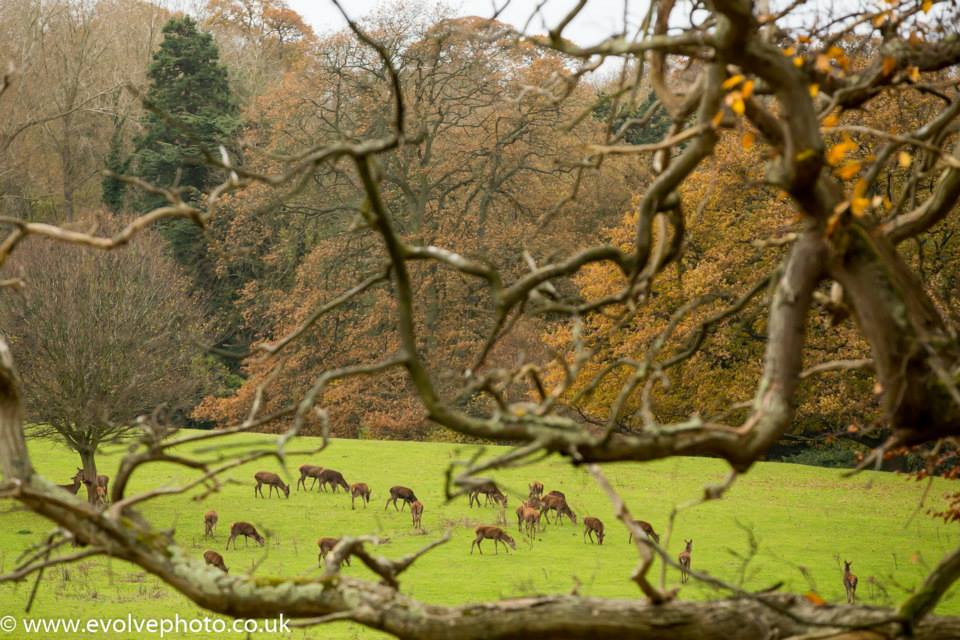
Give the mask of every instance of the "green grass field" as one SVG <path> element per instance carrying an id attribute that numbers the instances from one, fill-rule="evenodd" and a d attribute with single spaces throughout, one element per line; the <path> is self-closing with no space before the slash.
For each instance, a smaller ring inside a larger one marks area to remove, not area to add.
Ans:
<path id="1" fill-rule="evenodd" d="M 517 533 L 513 509 L 533 478 L 565 493 L 578 516 L 594 515 L 606 522 L 608 538 L 602 547 L 582 543 L 582 526 L 550 526 L 531 547 L 518 536 L 516 553 L 493 555 L 491 541 L 485 542 L 487 555 L 469 554 L 475 524 L 495 524 L 494 508 L 468 509 L 466 497 L 443 504 L 443 473 L 451 460 L 467 458 L 473 447 L 434 443 L 336 440 L 311 462 L 342 471 L 348 482 L 367 482 L 374 492 L 370 507 L 351 512 L 349 495 L 291 490 L 290 499 L 254 499 L 252 474 L 259 469 L 279 470 L 274 462 L 259 462 L 236 470 L 222 492 L 199 504 L 182 495 L 150 502 L 144 511 L 157 528 L 175 527 L 179 544 L 199 557 L 207 547 L 221 551 L 232 574 L 254 570 L 261 576 L 318 575 L 316 538 L 346 534 L 378 534 L 391 540 L 378 551 L 389 556 L 402 556 L 452 528 L 453 540 L 424 557 L 400 579 L 403 591 L 427 603 L 452 604 L 543 593 L 567 593 L 578 584 L 580 594 L 624 598 L 639 597 L 628 577 L 636 564 L 636 553 L 607 501 L 588 474 L 558 459 L 496 476 L 511 496 L 509 531 Z M 681 512 L 668 549 L 673 556 L 682 548 L 682 538 L 694 538 L 694 567 L 748 588 L 765 588 L 783 579 L 786 591 L 805 592 L 811 588 L 801 566 L 824 599 L 843 601 L 840 558 L 853 560 L 862 602 L 896 604 L 958 540 L 959 527 L 945 525 L 916 510 L 925 486 L 894 474 L 869 472 L 847 480 L 837 470 L 763 462 L 739 479 L 723 500 Z M 140 616 L 158 618 L 204 614 L 155 578 L 121 562 L 96 559 L 46 572 L 30 615 L 36 617 Z M 604 470 L 635 514 L 663 532 L 672 506 L 700 496 L 704 485 L 722 480 L 728 468 L 718 460 L 686 458 L 653 463 L 608 465 Z M 0 571 L 10 571 L 23 548 L 36 542 L 52 528 L 47 521 L 4 504 L 0 530 Z M 33 442 L 31 449 L 36 468 L 53 480 L 65 483 L 77 465 L 76 455 L 46 442 Z M 425 505 L 423 534 L 412 530 L 409 512 L 383 511 L 389 486 L 410 485 Z M 270 533 L 267 546 L 223 550 L 231 521 L 248 520 Z M 156 464 L 134 477 L 133 490 L 180 482 L 190 477 L 186 469 Z M 355 625 L 339 623 L 290 634 L 293 638 L 366 638 L 380 635 Z M 0 586 L 0 615 L 20 616 L 33 583 Z M 202 513 L 213 507 L 220 515 L 216 541 L 203 540 Z M 680 591 L 683 598 L 706 599 L 724 595 L 691 582 Z M 938 508 L 952 484 L 938 479 L 930 491 L 928 501 Z M 960 614 L 957 588 L 937 608 L 941 614 Z M 744 567 L 749 538 L 742 526 L 750 528 L 758 543 L 757 552 Z M 117 455 L 102 455 L 100 473 L 115 474 Z M 372 575 L 357 562 L 344 573 L 356 576 Z M 667 584 L 679 585 L 679 573 L 669 570 Z M 239 436 L 241 442 L 265 441 L 263 436 Z M 308 460 L 292 459 L 292 468 Z"/>

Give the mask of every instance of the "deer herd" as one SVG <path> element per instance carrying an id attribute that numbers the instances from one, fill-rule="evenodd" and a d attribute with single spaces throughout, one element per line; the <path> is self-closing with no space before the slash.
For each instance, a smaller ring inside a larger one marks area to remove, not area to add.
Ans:
<path id="1" fill-rule="evenodd" d="M 550 511 L 554 514 L 553 525 L 560 525 L 565 517 L 575 525 L 578 518 L 568 504 L 565 494 L 555 490 L 544 494 L 544 485 L 537 480 L 529 484 L 529 496 L 516 508 L 518 530 L 532 543 L 537 533 L 545 530 L 543 520 L 550 524 Z M 364 508 L 369 505 L 372 491 L 366 483 L 348 484 L 340 472 L 313 465 L 304 464 L 299 467 L 300 476 L 296 490 L 312 491 L 319 483 L 320 492 L 326 492 L 328 487 L 335 494 L 340 487 L 351 496 L 351 509 L 355 510 L 358 497 Z M 413 528 L 422 530 L 423 504 L 410 488 L 398 485 L 390 488 L 384 509 L 394 506 L 395 511 L 401 511 L 409 504 Z M 499 508 L 498 524 L 506 525 L 504 513 L 509 499 L 495 483 L 487 481 L 475 486 L 468 492 L 469 507 L 481 507 L 480 495 L 484 495 L 484 506 L 491 504 Z M 516 541 L 500 526 L 480 525 L 475 528 L 475 538 L 471 544 L 470 553 L 476 548 L 483 554 L 481 543 L 485 540 L 493 540 L 495 554 L 502 543 L 507 552 L 516 548 Z M 254 497 L 271 498 L 274 492 L 289 499 L 290 488 L 276 473 L 259 470 L 255 475 Z M 226 550 L 242 535 L 246 547 L 251 537 L 259 546 L 265 545 L 265 539 L 250 522 L 238 521 L 231 525 Z M 602 545 L 605 538 L 605 524 L 597 517 L 584 517 L 583 541 Z M 686 540 L 684 549 L 678 556 L 682 584 L 688 582 L 691 570 L 693 540 Z M 639 530 L 647 540 L 659 545 L 660 537 L 649 522 L 634 519 L 627 542 L 633 543 L 633 530 Z M 854 603 L 858 579 L 850 570 L 852 562 L 844 560 L 843 581 L 848 603 Z M 58 486 L 76 496 L 81 485 L 91 487 L 94 483 L 84 478 L 83 470 L 78 468 L 70 483 Z M 204 513 L 204 538 L 214 538 L 219 517 L 215 509 Z M 103 505 L 107 500 L 109 476 L 98 475 L 94 489 L 96 502 Z M 338 544 L 340 538 L 322 537 L 317 541 L 320 567 L 329 552 Z M 214 550 L 206 550 L 203 555 L 206 564 L 228 572 L 223 556 Z M 267 496 L 263 494 L 263 485 L 269 486 Z M 310 489 L 305 485 L 308 479 L 313 480 Z M 343 562 L 349 567 L 349 556 Z"/>

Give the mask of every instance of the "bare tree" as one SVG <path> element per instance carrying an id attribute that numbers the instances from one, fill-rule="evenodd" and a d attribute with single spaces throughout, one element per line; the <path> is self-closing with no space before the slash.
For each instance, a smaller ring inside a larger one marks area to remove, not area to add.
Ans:
<path id="1" fill-rule="evenodd" d="M 323 140 L 269 174 L 251 173 L 209 150 L 208 161 L 230 171 L 227 181 L 213 189 L 204 211 L 182 203 L 176 192 L 165 192 L 169 202 L 109 238 L 16 220 L 0 248 L 1 261 L 28 235 L 106 249 L 118 247 L 159 217 L 190 217 L 200 224 L 215 224 L 220 196 L 253 183 L 294 190 L 325 163 L 351 163 L 363 201 L 357 226 L 380 243 L 387 257 L 399 346 L 381 359 L 325 370 L 297 402 L 263 413 L 263 393 L 256 393 L 245 420 L 215 433 L 142 438 L 139 449 L 125 458 L 113 490 L 114 504 L 103 514 L 61 495 L 33 470 L 23 435 L 23 391 L 7 343 L 0 343 L 0 455 L 5 481 L 0 490 L 89 545 L 88 551 L 45 559 L 38 553 L 2 579 L 21 579 L 47 566 L 102 553 L 137 564 L 207 609 L 245 617 L 287 615 L 306 625 L 346 619 L 409 638 L 587 637 L 712 638 L 882 637 L 953 638 L 960 636 L 960 619 L 929 615 L 960 574 L 960 548 L 947 554 L 918 589 L 893 610 L 861 606 L 823 607 L 794 596 L 749 592 L 694 570 L 689 575 L 729 594 L 729 599 L 684 603 L 646 577 L 654 557 L 677 564 L 647 540 L 597 464 L 615 461 L 642 461 L 689 454 L 711 454 L 729 462 L 732 474 L 724 484 L 705 487 L 704 500 L 717 499 L 792 425 L 800 381 L 818 373 L 863 367 L 863 361 L 826 361 L 802 370 L 809 321 L 822 307 L 846 308 L 870 349 L 889 438 L 873 458 L 895 446 L 920 444 L 960 435 L 960 394 L 955 381 L 960 359 L 957 336 L 897 246 L 949 220 L 960 195 L 960 161 L 954 135 L 960 104 L 956 83 L 960 52 L 957 9 L 944 3 L 895 1 L 827 17 L 796 14 L 797 2 L 763 11 L 747 0 L 714 0 L 682 12 L 673 0 L 655 1 L 635 33 L 618 34 L 586 48 L 568 41 L 564 31 L 590 0 L 580 0 L 546 35 L 522 38 L 521 45 L 544 47 L 568 56 L 571 66 L 553 86 L 533 88 L 560 102 L 600 56 L 632 60 L 618 93 L 627 102 L 644 72 L 673 124 L 662 141 L 624 146 L 612 126 L 602 142 L 587 147 L 579 165 L 585 177 L 610 155 L 650 154 L 655 178 L 640 194 L 632 242 L 622 246 L 600 244 L 511 273 L 490 256 L 470 257 L 404 234 L 385 198 L 380 158 L 417 140 L 405 117 L 408 104 L 394 59 L 379 41 L 351 22 L 356 39 L 374 51 L 393 110 L 389 126 L 354 139 Z M 212 580 L 202 562 L 187 558 L 169 534 L 156 532 L 133 507 L 158 495 L 188 491 L 249 460 L 283 454 L 310 414 L 327 422 L 324 392 L 334 380 L 404 371 L 431 421 L 475 438 L 515 442 L 517 448 L 493 460 L 467 462 L 450 474 L 461 491 L 492 469 L 520 464 L 542 454 L 559 454 L 588 467 L 635 538 L 640 561 L 632 577 L 646 600 L 607 600 L 574 595 L 537 597 L 457 607 L 426 605 L 400 593 L 399 576 L 420 554 L 392 560 L 371 553 L 375 537 L 340 538 L 318 579 L 261 580 L 233 575 Z M 562 360 L 563 376 L 551 383 L 543 374 L 543 363 L 524 361 L 510 367 L 484 367 L 490 344 L 502 340 L 513 316 L 544 312 L 569 316 L 575 327 L 601 311 L 619 321 L 642 313 L 663 272 L 682 254 L 689 207 L 679 188 L 715 150 L 720 135 L 746 125 L 769 150 L 764 179 L 746 188 L 775 187 L 789 196 L 801 219 L 796 229 L 772 244 L 784 251 L 778 267 L 751 286 L 678 305 L 667 327 L 639 357 L 617 360 L 583 383 L 587 391 L 618 367 L 629 371 L 605 429 L 585 424 L 564 407 L 595 346 L 577 330 Z M 653 385 L 709 341 L 711 327 L 737 314 L 769 290 L 763 367 L 745 418 L 733 425 L 695 415 L 678 423 L 661 423 L 645 401 L 641 428 L 625 431 L 613 429 L 621 405 L 636 394 L 648 399 Z M 478 283 L 488 295 L 493 318 L 488 341 L 452 392 L 441 387 L 423 350 L 416 284 L 424 261 Z M 867 108 L 886 92 L 901 92 L 908 101 L 930 92 L 941 104 L 935 115 L 911 132 L 845 123 L 842 110 Z M 249 451 L 231 458 L 176 458 L 172 448 L 260 427 L 283 417 L 291 422 L 278 448 Z M 198 469 L 198 478 L 181 487 L 125 495 L 132 470 L 159 459 Z M 562 284 L 593 264 L 613 265 L 624 275 L 621 289 L 613 295 L 593 297 L 565 293 Z M 313 323 L 369 290 L 367 279 L 314 309 L 302 326 L 261 349 L 273 361 Z M 855 136 L 881 143 L 861 180 L 851 184 L 833 167 L 848 152 Z M 356 556 L 382 579 L 379 584 L 339 575 L 340 562 Z M 693 324 L 676 350 L 671 342 L 683 319 L 708 302 L 716 305 L 704 320 Z M 506 390 L 528 384 L 532 394 L 510 403 Z M 465 408 L 457 400 L 474 392 L 490 400 Z M 889 211 L 874 188 L 882 184 L 894 197 Z M 855 67 L 849 63 L 854 48 L 863 55 Z M 899 174 L 912 157 L 913 174 Z"/>
<path id="2" fill-rule="evenodd" d="M 96 452 L 102 444 L 120 441 L 136 429 L 136 418 L 162 405 L 168 412 L 187 411 L 206 389 L 205 365 L 198 352 L 205 325 L 200 304 L 191 298 L 187 281 L 163 250 L 163 240 L 151 231 L 138 237 L 133 251 L 95 252 L 62 248 L 50 243 L 29 242 L 8 264 L 6 272 L 30 274 L 30 285 L 6 301 L 0 314 L 3 330 L 14 349 L 31 355 L 21 363 L 30 436 L 60 440 L 79 455 L 86 480 L 97 480 Z M 88 485 L 91 502 L 94 496 L 93 486 Z"/>

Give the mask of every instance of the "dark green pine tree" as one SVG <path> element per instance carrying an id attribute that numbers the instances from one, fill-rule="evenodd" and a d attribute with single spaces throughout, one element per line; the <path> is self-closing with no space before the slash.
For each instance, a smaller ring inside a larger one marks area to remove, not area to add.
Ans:
<path id="1" fill-rule="evenodd" d="M 129 167 L 131 159 L 124 156 L 123 147 L 123 118 L 115 118 L 114 128 L 105 162 L 105 167 L 114 174 L 121 175 L 125 174 Z M 124 182 L 108 174 L 101 180 L 101 199 L 105 207 L 113 213 L 119 213 L 124 209 L 126 193 L 126 186 Z"/>
<path id="2" fill-rule="evenodd" d="M 629 144 L 648 144 L 660 141 L 670 127 L 670 118 L 661 106 L 655 106 L 653 112 L 643 125 L 633 123 L 628 125 L 623 137 L 623 141 Z M 616 132 L 631 119 L 642 119 L 656 102 L 656 94 L 651 91 L 641 104 L 632 109 L 621 109 L 620 113 L 614 118 L 613 127 Z M 593 109 L 593 115 L 596 120 L 605 121 L 610 117 L 610 111 L 613 106 L 613 97 L 601 92 Z"/>
<path id="3" fill-rule="evenodd" d="M 184 190 L 185 199 L 199 204 L 201 194 L 223 177 L 221 171 L 205 163 L 202 148 L 219 157 L 218 146 L 233 148 L 240 124 L 237 105 L 229 86 L 227 69 L 220 63 L 218 50 L 211 34 L 200 31 L 192 18 L 185 16 L 172 19 L 163 27 L 164 38 L 154 56 L 147 74 L 150 84 L 143 101 L 147 109 L 143 118 L 143 133 L 135 141 L 135 149 L 131 163 L 132 173 L 153 184 L 164 187 L 178 186 Z M 161 228 L 177 261 L 191 273 L 197 288 L 204 292 L 217 311 L 227 312 L 232 294 L 229 284 L 217 279 L 202 231 L 189 221 L 178 220 L 165 222 Z M 144 211 L 166 204 L 161 195 L 142 193 L 136 203 L 137 209 Z"/>

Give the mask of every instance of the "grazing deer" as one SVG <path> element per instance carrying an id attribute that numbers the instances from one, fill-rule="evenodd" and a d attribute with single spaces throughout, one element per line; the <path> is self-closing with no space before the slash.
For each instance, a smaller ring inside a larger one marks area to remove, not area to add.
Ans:
<path id="1" fill-rule="evenodd" d="M 357 483 L 350 485 L 351 499 L 351 508 L 354 509 L 354 505 L 356 498 L 360 497 L 361 498 L 365 508 L 369 503 L 371 495 L 371 491 L 366 483 Z"/>
<path id="2" fill-rule="evenodd" d="M 565 514 L 571 520 L 573 524 L 577 524 L 577 517 L 567 504 L 565 498 L 552 494 L 547 494 L 543 499 L 543 514 L 549 523 L 548 512 L 552 510 L 556 513 L 554 524 L 562 524 L 562 519 Z"/>
<path id="3" fill-rule="evenodd" d="M 506 507 L 507 498 L 492 480 L 491 482 L 485 482 L 472 488 L 469 494 L 469 505 L 472 509 L 475 500 L 477 506 L 480 506 L 479 494 L 485 494 L 485 505 L 489 505 L 491 500 L 503 507 Z"/>
<path id="4" fill-rule="evenodd" d="M 686 583 L 689 578 L 689 574 L 691 566 L 692 554 L 692 547 L 693 539 L 689 540 L 685 540 L 685 549 L 680 553 L 678 557 L 681 573 L 681 582 Z"/>
<path id="5" fill-rule="evenodd" d="M 508 546 L 516 551 L 516 544 L 513 538 L 500 528 L 495 526 L 490 526 L 482 525 L 475 528 L 476 537 L 471 546 L 471 555 L 475 544 L 480 551 L 481 555 L 483 554 L 481 544 L 484 539 L 493 539 L 495 547 L 495 554 L 498 553 L 498 544 L 503 543 L 509 554 Z"/>
<path id="6" fill-rule="evenodd" d="M 538 481 L 534 481 L 528 485 L 529 489 L 529 498 L 539 498 L 543 495 L 544 487 L 542 483 Z"/>
<path id="7" fill-rule="evenodd" d="M 565 494 L 559 491 L 553 490 L 546 495 L 551 496 L 556 496 L 566 500 Z"/>
<path id="8" fill-rule="evenodd" d="M 218 513 L 214 510 L 209 510 L 204 515 L 204 537 L 215 537 L 214 531 L 218 520 Z"/>
<path id="9" fill-rule="evenodd" d="M 345 481 L 344 477 L 340 472 L 330 469 L 323 469 L 318 475 L 319 482 L 322 490 L 328 484 L 330 485 L 333 492 L 337 492 L 338 487 L 342 487 L 346 493 L 350 491 L 350 485 Z"/>
<path id="10" fill-rule="evenodd" d="M 653 540 L 654 543 L 659 544 L 660 538 L 658 534 L 654 530 L 651 524 L 645 521 L 639 520 L 634 520 L 634 522 L 644 533 L 649 539 Z M 633 531 L 631 528 L 628 540 L 629 544 L 633 542 Z"/>
<path id="11" fill-rule="evenodd" d="M 585 517 L 583 521 L 585 526 L 584 533 L 584 541 L 585 543 L 588 536 L 593 543 L 594 541 L 594 533 L 596 533 L 596 543 L 602 546 L 604 538 L 604 525 L 600 519 L 593 517 Z"/>
<path id="12" fill-rule="evenodd" d="M 541 512 L 535 508 L 527 506 L 521 506 L 520 509 L 521 513 L 519 515 L 525 526 L 525 532 L 532 541 L 535 536 L 536 532 L 541 526 Z"/>
<path id="13" fill-rule="evenodd" d="M 422 522 L 423 504 L 419 500 L 415 500 L 411 505 L 411 514 L 414 528 L 421 530 L 422 528 Z"/>
<path id="14" fill-rule="evenodd" d="M 277 474 L 265 471 L 258 471 L 254 476 L 256 481 L 255 492 L 255 498 L 258 494 L 263 499 L 262 489 L 262 485 L 266 484 L 270 487 L 268 491 L 268 497 L 272 497 L 273 490 L 276 489 L 279 497 L 281 490 L 288 499 L 289 497 L 289 486 L 285 484 Z"/>
<path id="15" fill-rule="evenodd" d="M 417 498 L 412 489 L 402 486 L 394 486 L 389 489 L 390 496 L 385 504 L 385 511 L 391 502 L 392 502 L 396 510 L 402 510 L 402 507 L 398 509 L 397 506 L 397 500 L 403 500 L 404 505 L 411 504 L 418 499 Z"/>
<path id="16" fill-rule="evenodd" d="M 203 555 L 206 564 L 216 567 L 223 571 L 224 573 L 228 573 L 229 571 L 224 562 L 223 556 L 217 552 L 212 550 L 206 550 Z"/>
<path id="17" fill-rule="evenodd" d="M 264 539 L 252 524 L 245 522 L 236 522 L 231 525 L 230 535 L 226 547 L 229 550 L 230 542 L 234 542 L 234 548 L 236 548 L 235 538 L 239 536 L 244 536 L 246 546 L 248 542 L 248 538 L 253 538 L 260 546 L 264 546 Z"/>
<path id="18" fill-rule="evenodd" d="M 325 558 L 328 553 L 333 550 L 340 541 L 340 538 L 325 537 L 318 539 L 317 543 L 320 550 L 318 558 L 320 567 L 323 567 Z M 344 558 L 343 563 L 350 567 L 350 560 L 349 555 Z"/>
<path id="19" fill-rule="evenodd" d="M 323 467 L 308 464 L 304 464 L 299 467 L 300 477 L 298 480 L 297 489 L 299 491 L 302 484 L 304 490 L 308 490 L 306 487 L 305 482 L 307 478 L 313 478 L 313 482 L 311 486 L 311 490 L 316 485 L 317 479 L 316 475 L 320 473 L 323 469 Z"/>
<path id="20" fill-rule="evenodd" d="M 855 597 L 858 581 L 857 576 L 850 571 L 851 561 L 844 561 L 843 582 L 846 592 L 847 600 L 848 604 L 853 604 L 855 601 Z"/>

